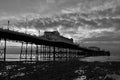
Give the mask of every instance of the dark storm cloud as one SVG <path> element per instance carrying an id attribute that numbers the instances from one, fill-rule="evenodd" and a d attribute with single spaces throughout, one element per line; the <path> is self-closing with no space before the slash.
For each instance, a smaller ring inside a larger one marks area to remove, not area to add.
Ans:
<path id="1" fill-rule="evenodd" d="M 110 37 L 110 34 L 106 36 L 94 37 L 90 38 L 86 38 L 84 39 L 85 43 L 87 41 L 107 41 L 105 42 L 114 41 L 120 41 L 120 35 L 114 36 L 115 37 L 112 36 L 113 34 L 112 32 L 112 35 Z"/>
<path id="2" fill-rule="evenodd" d="M 39 14 L 40 16 L 45 15 L 51 15 L 55 13 L 60 11 L 59 7 L 57 7 L 57 5 L 62 4 L 63 0 L 56 0 L 58 1 L 54 0 L 0 0 L 0 17 L 2 17 L 2 18 L 6 16 L 8 17 L 11 16 L 18 16 L 16 17 L 22 16 L 26 16 L 30 14 L 34 14 L 32 15 L 35 16 Z"/>
<path id="3" fill-rule="evenodd" d="M 19 27 L 22 31 L 26 26 L 30 28 L 28 31 L 32 31 L 32 33 L 34 33 L 38 34 L 37 31 L 37 30 L 41 30 L 41 32 L 44 32 L 46 30 L 58 30 L 61 34 L 62 35 L 69 38 L 74 38 L 74 41 L 79 43 L 82 42 L 88 45 L 93 46 L 93 45 L 107 49 L 109 49 L 115 53 L 119 52 L 120 36 L 120 0 L 0 0 L 0 23 L 7 22 L 8 18 L 11 22 L 15 23 L 16 22 L 17 27 Z M 28 19 L 27 24 L 25 20 L 25 19 L 27 18 Z M 52 18 L 51 16 L 52 14 Z"/>
<path id="4" fill-rule="evenodd" d="M 89 20 L 83 19 L 81 21 L 83 24 L 88 25 L 92 28 L 96 29 L 97 27 L 97 29 L 100 28 L 98 29 L 105 28 L 112 28 L 112 27 L 116 28 L 116 30 L 120 29 L 119 25 L 120 27 L 120 17 L 102 17 L 101 19 L 99 18 Z"/>
<path id="5" fill-rule="evenodd" d="M 0 20 L 4 19 L 11 18 L 19 20 L 20 17 L 19 16 L 27 17 L 29 16 L 34 18 L 36 18 L 32 20 L 27 22 L 27 25 L 26 22 L 18 22 L 17 25 L 19 25 L 21 27 L 29 26 L 31 28 L 33 27 L 37 29 L 44 29 L 42 30 L 51 29 L 59 29 L 59 30 L 63 35 L 68 34 L 66 35 L 75 38 L 73 39 L 79 40 L 83 40 L 87 38 L 91 39 L 92 38 L 96 40 L 95 38 L 103 37 L 104 39 L 105 37 L 107 38 L 103 40 L 111 39 L 108 37 L 110 37 L 109 35 L 118 37 L 120 27 L 120 0 L 33 0 L 1 0 L 0 3 Z M 41 17 L 43 15 L 53 15 L 56 14 L 54 17 L 42 18 L 38 18 Z M 117 40 L 114 38 L 113 38 L 113 39 Z M 114 34 L 116 35 L 111 35 Z M 58 14 L 60 15 L 57 15 Z M 6 16 L 8 17 L 5 17 Z M 29 21 L 29 18 L 28 19 Z M 115 32 L 117 33 L 114 33 Z"/>

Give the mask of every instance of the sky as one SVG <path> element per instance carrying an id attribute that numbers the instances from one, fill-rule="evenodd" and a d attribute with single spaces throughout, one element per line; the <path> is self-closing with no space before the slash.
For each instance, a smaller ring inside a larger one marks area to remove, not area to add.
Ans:
<path id="1" fill-rule="evenodd" d="M 27 17 L 35 19 L 39 17 L 52 16 L 56 15 L 65 14 L 75 13 L 79 14 L 80 19 L 79 20 L 80 25 L 70 26 L 68 24 L 67 28 L 66 26 L 62 26 L 62 27 L 57 25 L 57 26 L 50 28 L 52 27 L 47 27 L 47 30 L 54 28 L 60 31 L 61 34 L 65 36 L 70 38 L 74 38 L 74 40 L 82 46 L 97 46 L 103 48 L 101 49 L 106 49 L 111 51 L 114 55 L 120 55 L 120 0 L 0 0 L 0 24 L 2 24 L 6 23 L 6 20 L 10 20 L 13 22 L 19 21 L 24 19 Z M 36 26 L 33 26 L 33 28 L 36 28 Z"/>

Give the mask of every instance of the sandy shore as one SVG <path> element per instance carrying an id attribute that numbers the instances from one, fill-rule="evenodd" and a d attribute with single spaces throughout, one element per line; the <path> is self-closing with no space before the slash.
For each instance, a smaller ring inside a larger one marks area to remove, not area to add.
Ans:
<path id="1" fill-rule="evenodd" d="M 1 67 L 0 74 L 0 80 L 120 80 L 120 62 L 90 62 L 75 60 L 71 60 L 69 61 L 61 62 L 55 61 L 57 62 L 40 62 L 31 64 L 25 63 L 20 63 L 16 62 L 12 63 L 6 63 L 6 66 L 4 66 L 2 62 L 0 65 L 0 69 Z"/>

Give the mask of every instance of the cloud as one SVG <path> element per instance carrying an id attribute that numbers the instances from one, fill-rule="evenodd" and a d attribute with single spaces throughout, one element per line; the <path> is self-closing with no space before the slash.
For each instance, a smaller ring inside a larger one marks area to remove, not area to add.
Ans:
<path id="1" fill-rule="evenodd" d="M 113 36 L 119 35 L 117 34 L 120 32 L 114 32 L 116 31 L 115 28 L 103 28 L 99 29 L 95 28 L 93 29 L 86 25 L 87 26 L 82 27 L 84 26 L 75 27 L 73 28 L 69 28 L 61 27 L 59 31 L 63 34 L 62 35 L 66 36 L 64 37 L 74 38 L 74 40 L 78 42 L 85 41 L 90 40 L 88 39 L 93 39 L 94 40 L 96 38 L 101 37 L 106 37 L 106 41 L 108 36 L 111 38 L 110 35 Z M 103 39 L 105 38 L 101 38 Z"/>
<path id="2" fill-rule="evenodd" d="M 105 8 L 104 10 L 99 9 L 98 11 L 93 11 L 93 13 L 79 13 L 81 12 L 68 13 L 62 14 L 58 16 L 42 18 L 38 19 L 40 18 L 31 21 L 28 23 L 38 29 L 51 30 L 57 30 L 61 25 L 61 28 L 59 30 L 61 33 L 63 35 L 70 38 L 72 37 L 73 38 L 77 41 L 86 40 L 86 42 L 88 38 L 90 40 L 92 39 L 96 41 L 97 39 L 102 41 L 103 39 L 103 41 L 108 40 L 108 41 L 111 40 L 111 41 L 118 40 L 120 40 L 116 38 L 118 37 L 120 36 L 118 34 L 120 33 L 119 30 L 120 22 L 119 24 L 120 20 L 119 15 L 112 15 L 111 16 L 111 12 L 113 14 L 117 11 L 115 10 L 113 11 L 111 7 L 110 6 L 110 10 L 107 9 L 109 8 Z M 115 38 L 110 39 L 112 35 L 117 37 Z M 103 16 L 103 13 L 107 14 Z M 118 8 L 114 8 L 116 9 Z M 108 12 L 109 10 L 109 14 Z"/>
<path id="3" fill-rule="evenodd" d="M 47 3 L 55 3 L 55 0 L 46 0 Z"/>
<path id="4" fill-rule="evenodd" d="M 94 42 L 98 41 L 96 42 L 120 42 L 120 31 L 116 31 L 112 30 L 114 31 L 109 32 L 111 31 L 108 32 L 108 31 L 101 32 L 103 33 L 99 35 L 101 36 L 94 36 L 91 38 L 84 38 L 84 41 L 87 42 L 92 42 L 90 41 Z"/>
<path id="5" fill-rule="evenodd" d="M 14 22 L 18 21 L 17 22 L 15 25 L 20 29 L 24 31 L 24 29 L 27 25 L 29 27 L 28 32 L 38 34 L 37 30 L 38 31 L 39 29 L 43 35 L 44 30 L 45 31 L 51 31 L 58 30 L 61 34 L 62 35 L 69 38 L 74 38 L 74 41 L 80 43 L 80 44 L 84 43 L 84 44 L 92 46 L 94 45 L 99 47 L 99 46 L 107 49 L 108 47 L 111 51 L 115 52 L 118 51 L 119 47 L 118 44 L 120 44 L 120 0 L 33 0 L 0 0 L 0 23 L 9 19 Z M 26 24 L 26 17 L 28 21 L 27 22 Z M 114 50 L 112 49 L 113 47 L 114 49 Z M 116 46 L 117 44 L 117 48 Z"/>
<path id="6" fill-rule="evenodd" d="M 33 28 L 45 30 L 59 30 L 61 33 L 63 35 L 70 38 L 72 37 L 76 40 L 78 41 L 85 40 L 92 40 L 92 39 L 96 41 L 97 39 L 102 41 L 102 39 L 107 41 L 111 40 L 119 40 L 117 37 L 119 37 L 120 25 L 120 0 L 39 0 L 41 1 L 35 0 L 37 1 L 33 2 L 32 1 L 26 4 L 30 4 L 31 6 L 26 5 L 25 11 L 26 10 L 29 12 L 27 13 L 19 14 L 19 17 L 16 15 L 18 19 L 22 18 L 25 20 L 25 17 L 29 17 L 29 19 L 27 19 L 32 21 L 28 21 L 28 26 L 31 28 Z M 19 25 L 22 27 L 26 26 L 26 22 L 18 22 L 17 25 Z M 50 17 L 42 17 L 40 16 L 51 14 L 58 14 L 56 13 L 60 14 Z M 115 37 L 111 39 L 110 36 L 117 36 Z M 36 6 L 33 5 L 36 4 Z M 62 12 L 61 13 L 61 14 L 58 13 Z"/>
<path id="7" fill-rule="evenodd" d="M 116 8 L 114 7 L 120 6 L 119 2 L 120 4 L 120 0 L 78 0 L 72 1 L 70 0 L 73 5 L 71 7 L 67 8 L 66 7 L 66 12 L 67 10 L 73 12 L 77 12 L 84 13 L 82 12 L 87 13 L 89 13 L 87 12 L 92 13 L 94 11 L 101 11 L 106 10 L 112 8 Z"/>

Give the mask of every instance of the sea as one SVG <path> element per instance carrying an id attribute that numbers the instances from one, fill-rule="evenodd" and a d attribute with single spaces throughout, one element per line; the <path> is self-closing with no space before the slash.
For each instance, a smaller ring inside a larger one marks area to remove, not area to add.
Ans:
<path id="1" fill-rule="evenodd" d="M 120 61 L 120 57 L 119 56 L 90 56 L 90 57 L 84 57 L 84 56 L 82 56 L 79 58 L 80 61 L 86 61 L 86 62 L 95 62 L 95 61 L 98 61 L 98 62 L 107 62 L 107 61 L 114 61 L 114 62 L 119 62 Z M 6 59 L 7 61 L 20 61 L 20 54 L 8 54 L 6 55 Z M 43 56 L 43 55 L 39 55 L 40 58 L 39 59 L 40 61 L 46 61 L 46 60 L 50 60 L 46 58 L 42 58 L 42 57 L 40 57 L 40 56 Z M 33 60 L 35 60 L 35 55 L 33 55 Z M 28 56 L 29 59 L 28 60 L 30 59 L 30 56 Z M 54 60 L 51 58 L 51 60 Z M 51 56 L 51 57 L 53 57 Z M 1 57 L 0 57 L 1 58 Z"/>
<path id="2" fill-rule="evenodd" d="M 105 61 L 116 61 L 119 62 L 120 61 L 120 55 L 111 55 L 111 56 L 91 56 L 91 57 L 84 57 L 84 56 L 82 56 L 79 58 L 80 61 L 94 62 L 95 61 L 105 62 Z M 20 47 L 7 47 L 7 55 L 6 55 L 6 59 L 7 61 L 20 61 L 20 52 L 21 52 L 21 48 Z M 45 59 L 41 57 L 40 56 L 43 56 L 43 55 L 39 55 L 40 58 L 38 59 L 42 61 L 44 61 L 44 60 L 48 60 L 48 59 Z M 0 51 L 0 61 L 3 57 Z M 33 55 L 33 60 L 35 60 L 35 55 Z M 30 58 L 30 55 L 27 57 Z M 54 60 L 51 58 L 51 60 Z M 52 57 L 52 56 L 51 56 Z"/>

